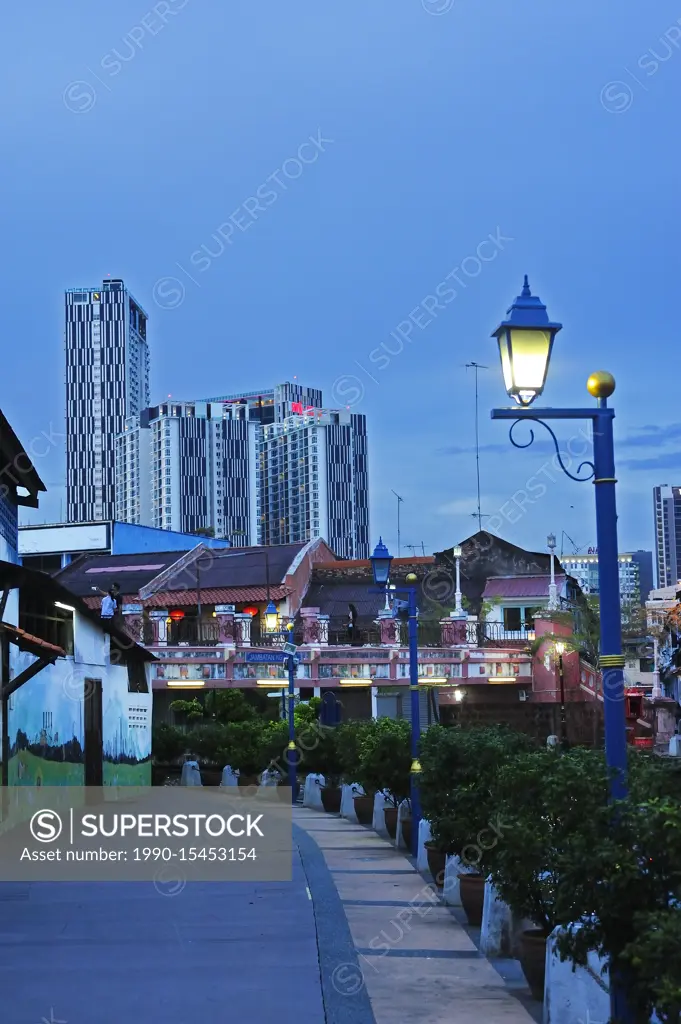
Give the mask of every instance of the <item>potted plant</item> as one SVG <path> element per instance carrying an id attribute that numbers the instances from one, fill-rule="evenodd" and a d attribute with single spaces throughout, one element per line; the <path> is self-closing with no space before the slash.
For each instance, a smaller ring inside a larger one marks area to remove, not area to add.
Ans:
<path id="1" fill-rule="evenodd" d="M 393 840 L 396 836 L 398 807 L 409 796 L 411 760 L 410 749 L 410 724 L 406 721 L 387 718 L 376 719 L 374 727 L 366 736 L 361 749 L 358 779 L 366 793 L 384 792 L 386 796 L 385 821 L 388 833 Z M 371 816 L 365 824 L 371 824 L 373 820 L 373 798 L 370 806 Z M 356 797 L 355 806 L 359 803 Z"/>
<path id="2" fill-rule="evenodd" d="M 359 782 L 360 763 L 363 743 L 375 726 L 374 720 L 351 720 L 336 726 L 336 734 L 341 770 L 341 782 L 349 785 Z M 371 825 L 373 817 L 373 794 L 368 794 L 363 797 L 355 797 L 354 805 L 359 824 Z"/>
<path id="3" fill-rule="evenodd" d="M 482 858 L 500 898 L 509 906 L 518 920 L 529 919 L 536 926 L 523 932 L 520 938 L 520 961 L 534 997 L 543 1000 L 546 940 L 555 927 L 578 921 L 591 912 L 589 903 L 576 883 L 585 871 L 590 872 L 584 851 L 606 847 L 610 853 L 615 852 L 609 838 L 607 770 L 601 752 L 576 748 L 562 754 L 552 749 L 519 754 L 500 767 L 494 789 L 499 826 L 498 841 Z M 617 861 L 610 862 L 610 871 Z"/>
<path id="4" fill-rule="evenodd" d="M 321 799 L 325 812 L 336 813 L 340 812 L 341 796 L 340 782 L 343 771 L 343 761 L 340 753 L 337 728 L 325 726 L 316 722 L 301 729 L 298 739 L 298 745 L 301 751 L 301 764 L 304 772 L 324 775 L 325 784 L 321 791 Z"/>
<path id="5" fill-rule="evenodd" d="M 681 939 L 681 807 L 679 801 L 681 766 L 674 758 L 666 759 L 631 751 L 629 759 L 629 794 L 626 800 L 605 806 L 600 814 L 601 834 L 597 843 L 584 831 L 575 838 L 557 896 L 558 914 L 563 920 L 571 915 L 573 902 L 590 910 L 580 918 L 572 917 L 579 927 L 568 927 L 559 934 L 557 944 L 560 955 L 583 965 L 591 949 L 609 961 L 610 970 L 623 987 L 634 1019 L 649 1021 L 654 1011 L 661 1022 L 677 1022 L 681 1017 L 681 970 L 678 952 Z"/>
<path id="6" fill-rule="evenodd" d="M 424 816 L 430 821 L 433 840 L 438 852 L 457 856 L 466 870 L 459 873 L 461 901 L 469 923 L 477 926 L 481 924 L 486 874 L 482 869 L 483 846 L 493 840 L 493 830 L 497 812 L 494 784 L 500 766 L 517 752 L 532 747 L 532 740 L 503 726 L 439 729 L 432 738 L 423 737 L 421 759 L 421 797 Z"/>

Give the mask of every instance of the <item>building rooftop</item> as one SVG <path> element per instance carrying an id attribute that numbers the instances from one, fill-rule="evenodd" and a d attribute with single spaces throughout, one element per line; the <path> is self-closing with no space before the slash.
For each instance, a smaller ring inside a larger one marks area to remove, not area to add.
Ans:
<path id="1" fill-rule="evenodd" d="M 489 577 L 483 592 L 483 599 L 496 598 L 548 598 L 551 580 L 550 576 L 527 575 L 529 576 Z M 561 590 L 567 578 L 565 575 L 555 575 L 556 589 Z"/>
<path id="2" fill-rule="evenodd" d="M 29 492 L 28 496 L 17 495 L 17 504 L 33 507 L 38 507 L 38 492 L 46 492 L 46 487 L 35 469 L 30 458 L 8 421 L 0 409 L 0 455 L 3 467 L 0 471 L 0 489 L 4 484 L 12 493 L 17 486 Z"/>
<path id="3" fill-rule="evenodd" d="M 82 555 L 54 577 L 73 593 L 88 599 L 88 604 L 95 607 L 97 600 L 93 587 L 106 591 L 114 583 L 118 583 L 123 599 L 132 602 L 142 599 L 148 607 L 166 607 L 168 603 L 179 605 L 193 605 L 197 603 L 197 583 L 200 588 L 202 602 L 206 604 L 234 604 L 246 601 L 267 600 L 268 583 L 272 600 L 281 600 L 288 592 L 283 584 L 288 573 L 294 571 L 296 560 L 310 546 L 306 543 L 235 549 L 208 549 L 200 544 L 186 552 L 176 551 L 162 553 L 148 552 L 131 555 Z"/>

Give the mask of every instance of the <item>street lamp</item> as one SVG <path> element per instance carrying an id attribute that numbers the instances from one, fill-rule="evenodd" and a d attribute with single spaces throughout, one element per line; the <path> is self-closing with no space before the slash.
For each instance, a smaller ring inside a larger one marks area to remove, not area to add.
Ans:
<path id="1" fill-rule="evenodd" d="M 548 610 L 555 611 L 558 609 L 558 599 L 556 583 L 555 582 L 554 557 L 556 545 L 556 538 L 554 534 L 549 534 L 547 538 L 547 545 L 550 551 L 550 576 L 549 595 Z"/>
<path id="2" fill-rule="evenodd" d="M 624 684 L 624 658 L 622 652 L 613 431 L 614 410 L 606 404 L 615 389 L 615 378 L 607 371 L 597 371 L 587 379 L 587 390 L 598 401 L 595 408 L 494 409 L 491 414 L 493 419 L 513 420 L 509 435 L 515 447 L 526 448 L 534 441 L 534 430 L 530 427 L 529 441 L 521 444 L 514 439 L 515 428 L 522 422 L 541 425 L 548 431 L 554 443 L 557 463 L 568 477 L 579 482 L 593 480 L 595 490 L 601 625 L 600 650 L 600 666 L 603 672 L 605 751 L 608 768 L 613 769 L 610 784 L 610 795 L 613 800 L 624 798 L 627 792 L 627 753 Z M 508 310 L 509 319 L 501 324 L 491 336 L 497 337 L 507 394 L 526 408 L 542 393 L 547 374 L 553 341 L 561 325 L 549 321 L 545 306 L 531 294 L 526 276 L 522 293 Z M 563 462 L 558 440 L 546 420 L 588 420 L 592 424 L 593 444 L 593 462 L 583 461 L 577 468 L 576 474 L 571 473 Z M 633 1020 L 621 984 L 613 977 L 611 985 L 611 1014 L 613 1019 L 627 1024 Z"/>
<path id="3" fill-rule="evenodd" d="M 455 616 L 462 617 L 465 615 L 462 605 L 462 597 L 460 583 L 460 561 L 462 554 L 462 548 L 459 544 L 453 547 L 453 555 L 455 559 L 456 577 L 455 606 Z"/>
<path id="4" fill-rule="evenodd" d="M 267 632 L 272 633 L 276 632 L 278 628 L 278 616 L 277 609 L 273 601 L 270 600 L 265 611 L 265 623 Z"/>
<path id="5" fill-rule="evenodd" d="M 563 659 L 563 655 L 566 647 L 565 643 L 561 641 L 555 642 L 555 650 L 558 656 L 559 677 L 560 691 L 560 707 L 561 745 L 564 750 L 568 748 L 566 714 L 564 680 Z"/>
<path id="6" fill-rule="evenodd" d="M 391 594 L 407 596 L 408 602 L 408 621 L 411 710 L 411 746 L 410 795 L 412 822 L 412 855 L 416 858 L 418 850 L 418 836 L 420 817 L 420 803 L 418 789 L 418 776 L 421 770 L 418 754 L 420 731 L 420 697 L 418 663 L 418 630 L 416 596 L 416 586 L 417 578 L 412 572 L 406 576 L 406 587 L 390 587 L 389 578 L 392 558 L 381 537 L 370 559 L 376 591 L 387 595 L 389 586 Z"/>
<path id="7" fill-rule="evenodd" d="M 555 336 L 562 328 L 561 324 L 549 321 L 545 307 L 536 296 L 532 296 L 526 274 L 521 294 L 507 310 L 508 319 L 501 322 L 492 336 L 497 338 L 507 393 L 521 406 L 528 406 L 542 393 L 546 379 L 551 352 Z"/>

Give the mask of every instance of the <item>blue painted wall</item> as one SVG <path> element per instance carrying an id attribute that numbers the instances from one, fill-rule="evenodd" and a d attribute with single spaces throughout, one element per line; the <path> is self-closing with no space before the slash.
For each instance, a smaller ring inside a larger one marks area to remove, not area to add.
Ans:
<path id="1" fill-rule="evenodd" d="M 229 541 L 191 535 L 187 534 L 120 522 L 115 522 L 113 526 L 112 555 L 126 555 L 147 552 L 186 551 L 201 543 L 210 548 L 226 548 L 231 547 Z"/>

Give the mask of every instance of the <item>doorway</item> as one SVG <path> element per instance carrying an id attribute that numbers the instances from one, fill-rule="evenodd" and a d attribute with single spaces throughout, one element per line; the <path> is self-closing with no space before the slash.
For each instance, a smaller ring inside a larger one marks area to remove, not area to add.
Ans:
<path id="1" fill-rule="evenodd" d="M 102 683 L 101 679 L 84 679 L 84 735 L 85 787 L 103 787 L 103 706 Z"/>

